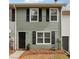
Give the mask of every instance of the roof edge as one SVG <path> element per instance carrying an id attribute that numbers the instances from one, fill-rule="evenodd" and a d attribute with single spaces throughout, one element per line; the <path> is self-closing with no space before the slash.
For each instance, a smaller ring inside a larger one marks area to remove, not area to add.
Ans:
<path id="1" fill-rule="evenodd" d="M 57 7 L 61 7 L 66 5 L 68 4 L 62 3 L 9 3 L 9 7 L 12 8 L 10 7 L 14 8 L 14 6 L 17 7 L 50 7 L 54 6 Z"/>

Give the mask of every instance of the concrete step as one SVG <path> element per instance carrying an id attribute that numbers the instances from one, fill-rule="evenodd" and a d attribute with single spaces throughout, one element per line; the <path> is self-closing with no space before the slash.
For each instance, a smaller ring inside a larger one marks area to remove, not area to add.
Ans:
<path id="1" fill-rule="evenodd" d="M 16 51 L 16 52 L 11 55 L 10 55 L 9 59 L 19 59 L 19 57 L 25 52 L 23 51 Z"/>

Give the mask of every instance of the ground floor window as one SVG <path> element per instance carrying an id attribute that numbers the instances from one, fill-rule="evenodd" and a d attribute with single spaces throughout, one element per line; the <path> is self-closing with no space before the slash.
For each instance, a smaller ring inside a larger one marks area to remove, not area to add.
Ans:
<path id="1" fill-rule="evenodd" d="M 51 44 L 51 32 L 47 31 L 37 31 L 36 34 L 36 44 Z"/>

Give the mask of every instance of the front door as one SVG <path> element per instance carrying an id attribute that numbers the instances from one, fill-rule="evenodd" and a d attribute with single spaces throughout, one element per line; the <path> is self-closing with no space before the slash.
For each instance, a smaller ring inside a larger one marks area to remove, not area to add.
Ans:
<path id="1" fill-rule="evenodd" d="M 25 41 L 26 37 L 25 39 L 26 33 L 24 32 L 19 32 L 19 49 L 25 49 Z"/>
<path id="2" fill-rule="evenodd" d="M 67 36 L 63 36 L 62 39 L 63 45 L 63 49 L 67 51 L 69 50 L 69 37 Z"/>

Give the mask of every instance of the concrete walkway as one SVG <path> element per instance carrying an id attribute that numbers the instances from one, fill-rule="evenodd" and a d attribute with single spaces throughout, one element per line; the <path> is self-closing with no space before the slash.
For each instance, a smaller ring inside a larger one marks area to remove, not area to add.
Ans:
<path id="1" fill-rule="evenodd" d="M 23 51 L 16 51 L 16 52 L 11 55 L 10 55 L 9 59 L 19 59 L 19 57 L 25 52 Z"/>

